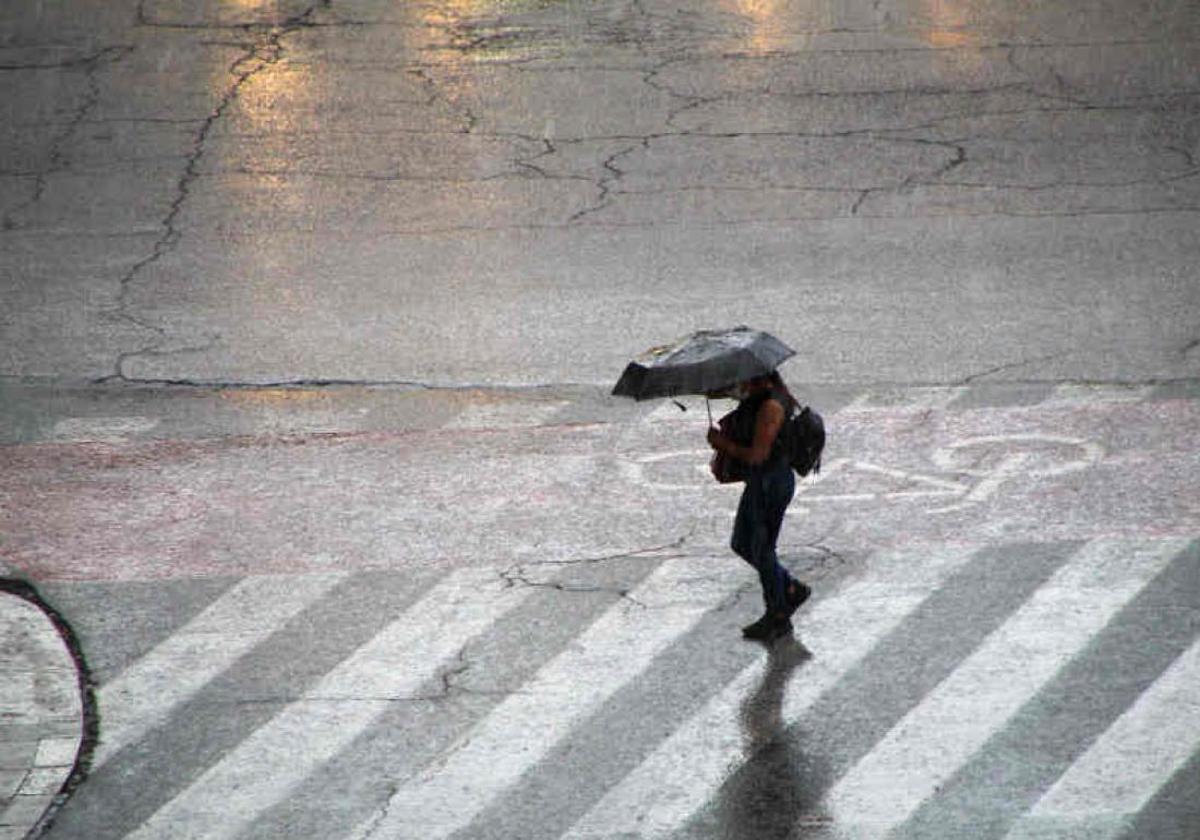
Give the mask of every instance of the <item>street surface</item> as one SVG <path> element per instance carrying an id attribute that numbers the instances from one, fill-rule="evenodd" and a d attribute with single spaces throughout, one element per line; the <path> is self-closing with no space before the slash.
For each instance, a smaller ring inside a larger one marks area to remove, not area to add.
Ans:
<path id="1" fill-rule="evenodd" d="M 0 577 L 30 582 L 75 630 L 92 691 L 47 693 L 35 658 L 0 655 L 0 840 L 20 837 L 39 820 L 49 840 L 694 838 L 840 840 L 1199 840 L 1200 829 L 1200 276 L 1200 7 L 1185 0 L 1011 4 L 949 0 L 601 0 L 453 0 L 395 3 L 372 0 L 16 0 L 0 9 Z M 781 370 L 799 397 L 824 413 L 830 436 L 822 472 L 800 482 L 779 542 L 782 560 L 814 588 L 790 639 L 766 648 L 739 637 L 761 608 L 756 578 L 727 548 L 738 491 L 708 477 L 704 400 L 629 402 L 607 394 L 632 355 L 697 328 L 744 323 L 770 330 L 799 351 Z M 82 720 L 23 727 L 8 706 L 40 713 L 31 698 Z M 3 601 L 0 633 L 46 624 L 21 602 Z"/>
<path id="2" fill-rule="evenodd" d="M 883 837 L 1011 837 L 1190 836 L 1199 776 L 1200 564 L 1196 387 L 971 387 L 822 393 L 832 439 L 821 476 L 803 481 L 780 542 L 783 559 L 815 587 L 797 622 L 796 640 L 767 650 L 739 639 L 738 627 L 758 614 L 755 578 L 724 548 L 737 496 L 705 475 L 703 405 L 633 404 L 583 392 L 452 395 L 437 428 L 361 429 L 223 438 L 187 434 L 191 404 L 123 425 L 110 415 L 108 439 L 16 445 L 0 449 L 6 561 L 34 576 L 84 638 L 98 687 L 101 734 L 88 778 L 54 820 L 49 837 Z M 182 400 L 221 400 L 218 391 Z"/>

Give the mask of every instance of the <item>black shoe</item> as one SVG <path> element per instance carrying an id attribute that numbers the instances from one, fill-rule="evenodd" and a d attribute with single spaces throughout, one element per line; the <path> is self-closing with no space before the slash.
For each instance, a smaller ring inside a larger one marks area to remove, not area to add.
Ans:
<path id="1" fill-rule="evenodd" d="M 791 621 L 787 618 L 767 612 L 758 620 L 742 629 L 743 636 L 747 639 L 766 642 L 771 642 L 791 633 L 793 629 Z"/>
<path id="2" fill-rule="evenodd" d="M 752 639 L 762 638 L 773 620 L 770 612 L 765 612 L 758 620 L 742 628 L 742 633 L 745 638 Z"/>
<path id="3" fill-rule="evenodd" d="M 811 588 L 802 582 L 794 581 L 789 587 L 785 593 L 785 597 L 787 602 L 787 616 L 789 617 L 811 596 Z"/>

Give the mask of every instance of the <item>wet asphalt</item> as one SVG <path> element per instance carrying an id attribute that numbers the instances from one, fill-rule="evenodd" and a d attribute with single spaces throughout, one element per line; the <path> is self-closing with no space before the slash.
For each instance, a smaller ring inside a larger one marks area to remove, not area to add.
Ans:
<path id="1" fill-rule="evenodd" d="M 459 1 L 18 2 L 0 12 L 0 572 L 32 582 L 75 629 L 97 685 L 101 743 L 116 687 L 212 670 L 154 725 L 88 771 L 46 837 L 207 836 L 274 838 L 434 831 L 386 817 L 392 800 L 439 808 L 436 768 L 481 733 L 499 732 L 549 665 L 607 652 L 585 634 L 603 618 L 637 616 L 639 590 L 680 558 L 731 563 L 693 586 L 717 586 L 715 606 L 656 650 L 635 680 L 577 685 L 596 701 L 497 799 L 466 795 L 465 837 L 640 836 L 751 838 L 881 836 L 840 804 L 843 780 L 1033 600 L 1070 565 L 1116 545 L 1157 558 L 1107 620 L 1041 682 L 966 761 L 946 768 L 917 749 L 904 775 L 940 774 L 937 795 L 914 803 L 894 837 L 992 836 L 1195 838 L 1196 751 L 1162 773 L 1142 809 L 1089 822 L 1031 808 L 1126 714 L 1143 714 L 1198 636 L 1195 417 L 1200 369 L 1200 165 L 1200 11 L 1190 2 L 1005 5 L 1001 2 Z M 800 351 L 782 372 L 831 422 L 826 475 L 796 498 L 780 547 L 784 560 L 814 583 L 813 618 L 773 651 L 742 643 L 737 629 L 757 612 L 757 593 L 726 547 L 734 496 L 705 482 L 701 401 L 682 412 L 612 399 L 606 392 L 632 354 L 696 328 L 741 322 L 771 330 Z M 328 676 L 454 576 L 482 571 L 505 593 L 529 593 L 414 690 L 401 692 L 369 668 L 351 670 L 332 695 Z M 327 723 L 302 730 L 331 755 L 286 791 L 259 790 L 288 739 L 242 753 L 272 721 L 305 705 Z M 329 589 L 273 619 L 238 595 L 327 574 Z M 188 796 L 209 773 L 245 773 L 244 798 Z M 335 750 L 325 736 L 373 702 L 380 713 Z M 638 799 L 637 772 L 665 751 L 654 804 Z M 705 733 L 680 753 L 670 746 L 679 731 Z M 1130 747 L 1130 767 L 1151 766 L 1146 745 Z M 524 760 L 519 736 L 496 766 Z"/>

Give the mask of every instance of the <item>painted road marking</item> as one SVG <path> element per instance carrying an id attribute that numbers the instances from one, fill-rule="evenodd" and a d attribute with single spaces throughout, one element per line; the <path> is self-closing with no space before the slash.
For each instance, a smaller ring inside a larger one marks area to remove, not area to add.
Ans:
<path id="1" fill-rule="evenodd" d="M 457 415 L 442 427 L 446 429 L 484 429 L 539 426 L 564 407 L 570 404 L 566 401 L 491 401 L 487 402 L 471 402 Z"/>
<path id="2" fill-rule="evenodd" d="M 803 496 L 802 502 L 872 502 L 918 498 L 935 499 L 960 498 L 970 489 L 959 482 L 933 475 L 898 469 L 857 459 L 839 458 L 831 461 L 803 484 L 797 484 L 797 496 Z M 850 477 L 856 473 L 865 477 L 874 484 L 881 480 L 891 482 L 893 489 L 888 490 L 876 489 L 870 491 L 843 493 L 829 493 L 811 492 L 816 488 L 834 478 Z"/>
<path id="3" fill-rule="evenodd" d="M 833 458 L 826 461 L 822 471 L 797 484 L 796 499 L 802 505 L 825 503 L 875 503 L 883 501 L 923 500 L 955 503 L 934 508 L 930 512 L 949 512 L 987 501 L 1006 483 L 1031 478 L 1048 478 L 1083 471 L 1099 463 L 1104 456 L 1104 448 L 1094 441 L 1078 438 L 1032 433 L 969 437 L 931 451 L 931 460 L 940 472 L 936 474 L 901 469 L 856 458 Z M 707 464 L 712 450 L 689 448 L 640 455 L 622 462 L 622 473 L 628 480 L 658 491 L 710 489 L 713 483 Z M 674 480 L 657 478 L 646 468 L 681 460 L 691 465 L 692 470 L 670 472 Z M 840 492 L 822 492 L 822 488 L 832 483 Z M 690 480 L 681 482 L 678 477 L 687 476 Z M 738 490 L 741 485 L 727 485 Z"/>
<path id="4" fill-rule="evenodd" d="M 53 440 L 60 441 L 82 442 L 86 441 L 109 442 L 122 441 L 130 437 L 150 431 L 162 423 L 158 418 L 134 416 L 126 417 L 88 417 L 66 418 L 55 423 L 49 437 Z"/>
<path id="5" fill-rule="evenodd" d="M 1119 836 L 1180 767 L 1190 759 L 1200 741 L 1200 640 L 1176 659 L 1157 681 L 1063 774 L 1007 836 L 1005 840 L 1034 840 L 1060 836 L 1085 836 L 1091 840 L 1105 840 Z"/>
<path id="6" fill-rule="evenodd" d="M 638 768 L 613 788 L 563 836 L 575 840 L 621 837 L 658 838 L 676 832 L 716 794 L 724 781 L 746 761 L 753 744 L 748 744 L 741 720 L 744 701 L 764 679 L 767 665 L 765 658 L 748 667 L 658 747 Z M 800 678 L 790 681 L 783 703 L 783 723 L 798 719 L 827 690 L 840 680 L 930 595 L 948 575 L 965 563 L 973 553 L 969 548 L 948 547 L 914 552 L 892 552 L 876 561 L 882 570 L 879 576 L 851 585 L 833 597 L 817 601 L 800 620 L 798 635 L 822 656 L 805 664 Z"/>
<path id="7" fill-rule="evenodd" d="M 50 578 L 128 579 L 217 573 L 254 564 L 264 572 L 329 570 L 331 557 L 344 569 L 377 566 L 379 549 L 370 522 L 422 521 L 421 533 L 409 556 L 430 565 L 447 552 L 467 562 L 492 562 L 462 518 L 485 524 L 518 554 L 540 550 L 529 535 L 556 532 L 559 547 L 570 543 L 583 553 L 608 550 L 630 522 L 630 508 L 655 509 L 658 531 L 683 533 L 693 527 L 700 504 L 733 510 L 738 489 L 718 487 L 705 472 L 709 455 L 701 434 L 685 423 L 542 427 L 535 445 L 521 429 L 497 430 L 486 448 L 464 446 L 459 433 L 307 437 L 304 446 L 277 447 L 271 440 L 142 442 L 110 451 L 90 447 L 0 446 L 0 528 L 6 532 L 6 561 Z M 833 415 L 825 470 L 799 483 L 795 511 L 807 510 L 858 545 L 878 545 L 884 530 L 903 542 L 974 541 L 993 533 L 1008 539 L 1084 539 L 1116 533 L 1155 535 L 1195 533 L 1200 521 L 1187 480 L 1198 458 L 1188 436 L 1199 422 L 1200 402 L 1195 399 L 1042 411 L 1029 406 L 917 414 L 901 411 Z M 302 514 L 320 518 L 343 506 L 359 510 L 353 528 L 315 527 L 303 553 L 296 553 L 289 534 L 261 523 Z M 350 463 L 356 464 L 354 481 L 321 481 L 319 477 Z M 1011 439 L 1012 432 L 1055 434 L 1069 443 Z M 1094 456 L 1072 442 L 1087 440 L 1108 453 L 1090 467 L 1080 467 Z M 244 526 L 254 540 L 235 540 L 214 521 Z M 242 475 L 254 463 L 255 487 L 225 481 L 229 475 Z M 1045 523 L 1041 508 L 1047 503 L 1072 512 Z M 564 462 L 585 478 L 572 484 L 556 475 Z M 468 486 L 473 503 L 458 511 L 451 497 Z M 843 509 L 879 507 L 878 516 L 842 517 Z M 962 504 L 972 508 L 922 518 L 912 515 Z M 569 534 L 561 529 L 581 516 L 592 525 Z M 931 460 L 940 449 L 953 472 L 944 472 Z M 173 551 L 170 564 L 162 563 L 163 546 L 202 548 Z M 1013 459 L 1025 451 L 1038 459 L 1019 464 Z M 504 492 L 519 483 L 536 492 Z M 63 469 L 72 473 L 68 489 L 60 482 Z M 972 515 L 987 505 L 987 524 Z M 501 472 L 505 482 L 476 480 Z M 1048 478 L 1044 470 L 1078 470 Z M 110 496 L 119 481 L 121 498 Z"/>
<path id="8" fill-rule="evenodd" d="M 943 410 L 962 396 L 969 389 L 965 386 L 930 386 L 905 388 L 886 391 L 865 391 L 840 410 L 849 413 L 888 411 Z"/>
<path id="9" fill-rule="evenodd" d="M 233 837 L 250 824 L 261 812 L 283 800 L 294 787 L 364 732 L 397 699 L 414 695 L 455 660 L 463 646 L 527 597 L 532 588 L 509 586 L 491 569 L 469 569 L 456 572 L 336 667 L 298 701 L 291 703 L 149 818 L 129 837 L 138 840 L 192 840 Z"/>
<path id="10" fill-rule="evenodd" d="M 885 736 L 883 740 L 832 788 L 825 801 L 839 826 L 859 826 L 867 837 L 881 836 L 902 823 L 962 765 L 1113 616 L 1188 545 L 1186 540 L 1149 541 L 1099 540 L 1086 545 L 1048 580 L 1008 621 L 989 636 L 978 649 Z"/>
<path id="11" fill-rule="evenodd" d="M 691 629 L 711 610 L 735 592 L 744 579 L 726 558 L 671 558 L 574 640 L 573 644 L 497 707 L 436 764 L 398 789 L 378 816 L 362 825 L 352 836 L 361 840 L 372 838 L 431 840 L 447 837 L 465 826 L 542 758 L 581 720 L 648 667 L 654 657 Z"/>
<path id="12" fill-rule="evenodd" d="M 969 485 L 933 475 L 901 470 L 857 459 L 835 458 L 824 464 L 820 473 L 812 474 L 797 484 L 796 496 L 803 501 L 826 502 L 868 502 L 917 498 L 955 499 L 964 496 L 970 489 Z M 714 485 L 708 462 L 713 450 L 691 448 L 651 453 L 623 460 L 621 464 L 622 473 L 628 480 L 657 491 L 704 490 L 742 491 L 742 484 Z M 813 490 L 835 477 L 852 477 L 856 472 L 875 485 L 881 480 L 892 483 L 894 489 L 822 494 Z M 683 473 L 691 477 L 691 481 L 664 480 L 653 476 L 646 468 L 681 460 L 692 468 Z"/>
<path id="13" fill-rule="evenodd" d="M 1038 405 L 1046 407 L 1089 405 L 1099 402 L 1110 403 L 1134 403 L 1146 401 L 1155 391 L 1158 386 L 1154 385 L 1123 386 L 1105 385 L 1091 385 L 1072 383 L 1064 383 L 1057 386 L 1051 394 Z"/>
<path id="14" fill-rule="evenodd" d="M 346 577 L 343 573 L 295 576 L 266 576 L 243 579 L 198 615 L 99 690 L 101 737 L 94 755 L 93 766 L 99 768 L 125 746 L 133 742 L 166 719 L 172 710 L 297 614 L 322 597 Z"/>
<path id="15" fill-rule="evenodd" d="M 857 459 L 842 458 L 831 460 L 824 470 L 797 488 L 797 495 L 803 503 L 901 501 L 910 499 L 959 500 L 956 504 L 934 508 L 930 512 L 949 512 L 987 501 L 1006 483 L 1027 477 L 1046 478 L 1087 470 L 1104 457 L 1104 450 L 1098 443 L 1084 439 L 1033 433 L 969 437 L 932 451 L 931 460 L 942 473 L 931 474 L 902 470 Z M 859 492 L 823 493 L 817 488 L 835 478 L 853 480 L 854 475 L 891 481 L 895 489 L 875 489 Z"/>
<path id="16" fill-rule="evenodd" d="M 503 807 L 505 794 L 546 756 L 570 742 L 571 733 L 669 644 L 693 631 L 670 597 L 695 602 L 695 588 L 717 590 L 699 598 L 706 605 L 734 592 L 745 577 L 725 560 L 681 559 L 666 561 L 685 569 L 700 562 L 699 580 L 659 584 L 661 600 L 643 588 L 630 593 L 649 610 L 623 601 L 456 743 L 412 776 L 400 776 L 401 795 L 386 805 L 392 816 L 380 817 L 376 800 L 359 802 L 340 825 L 358 827 L 355 837 L 427 836 L 398 815 L 414 806 L 432 814 L 432 837 L 467 828 L 490 807 Z M 882 728 L 855 753 L 863 756 L 829 793 L 833 798 L 872 762 L 886 761 L 888 744 L 896 755 L 913 741 L 914 768 L 895 769 L 887 779 L 955 772 L 963 753 L 970 761 L 986 755 L 985 741 L 1040 684 L 1035 672 L 1058 674 L 1051 662 L 1078 664 L 1057 625 L 1039 626 L 1032 616 L 1071 615 L 1066 635 L 1088 640 L 1112 625 L 1089 611 L 1110 613 L 1180 541 L 1103 541 L 1086 544 L 1020 607 L 972 653 L 969 645 L 947 662 L 946 679 L 912 699 L 908 716 Z M 452 643 L 427 657 L 428 648 L 405 655 L 410 640 L 426 638 L 479 608 L 465 600 L 451 618 L 432 607 L 387 643 L 372 641 L 374 656 L 359 652 L 344 660 L 317 687 L 222 756 L 213 768 L 194 767 L 197 780 L 138 829 L 137 838 L 237 836 L 252 827 L 263 836 L 319 769 L 345 759 L 347 747 L 367 735 L 398 697 L 441 690 L 427 684 L 398 691 L 389 674 L 430 658 L 453 664 Z M 714 802 L 762 747 L 747 709 L 772 677 L 772 664 L 760 660 L 742 671 L 669 735 L 625 778 L 591 794 L 590 808 L 564 836 L 576 839 L 618 836 L 659 837 L 684 829 Z M 813 602 L 799 617 L 797 637 L 816 652 L 787 683 L 782 699 L 769 710 L 771 738 L 811 716 L 894 630 L 930 602 L 954 572 L 992 556 L 978 546 L 892 551 L 872 556 L 870 577 Z M 1182 706 L 1196 703 L 1196 650 L 1179 659 L 1133 707 L 1133 694 L 1120 707 L 1129 711 L 1061 781 L 1013 840 L 1054 837 L 1052 827 L 1065 825 L 1078 836 L 1092 836 L 1062 801 L 1068 797 L 1108 799 L 1115 765 L 1140 790 L 1119 806 L 1129 812 L 1103 814 L 1094 834 L 1105 839 L 1146 803 L 1195 748 L 1200 720 L 1173 721 Z M 843 807 L 836 824 L 847 837 L 881 837 L 903 814 L 871 823 L 862 813 Z M 484 602 L 529 588 L 502 588 L 495 569 L 475 571 Z M 683 626 L 671 639 L 637 639 L 647 615 Z M 931 743 L 919 733 L 936 722 L 938 729 L 948 721 L 949 747 Z M 1027 658 L 1036 675 L 1013 680 L 1011 671 L 1025 668 Z M 926 807 L 941 800 L 917 792 L 908 797 Z M 469 803 L 466 814 L 444 814 L 459 806 L 456 794 Z M 644 662 L 623 665 L 607 660 L 633 655 Z M 1091 556 L 1095 577 L 1087 577 L 1084 558 Z M 442 588 L 420 602 L 447 597 Z"/>
<path id="17" fill-rule="evenodd" d="M 1031 433 L 970 437 L 934 450 L 931 457 L 934 464 L 948 473 L 962 474 L 976 478 L 975 484 L 964 492 L 961 503 L 932 511 L 943 512 L 959 509 L 988 500 L 1003 484 L 1026 477 L 1047 478 L 1083 471 L 1100 462 L 1105 450 L 1096 442 L 1080 438 Z"/>

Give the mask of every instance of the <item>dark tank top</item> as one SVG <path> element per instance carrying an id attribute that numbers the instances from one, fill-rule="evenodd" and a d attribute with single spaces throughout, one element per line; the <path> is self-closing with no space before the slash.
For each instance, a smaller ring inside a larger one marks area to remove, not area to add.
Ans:
<path id="1" fill-rule="evenodd" d="M 789 401 L 783 393 L 773 389 L 756 394 L 741 402 L 733 413 L 731 425 L 731 436 L 736 443 L 742 446 L 752 445 L 759 410 L 766 400 L 773 399 L 783 408 L 785 419 L 789 412 Z M 777 435 L 767 459 L 760 465 L 748 469 L 765 472 L 787 463 L 787 454 L 784 450 L 784 443 L 781 439 L 782 435 Z"/>

